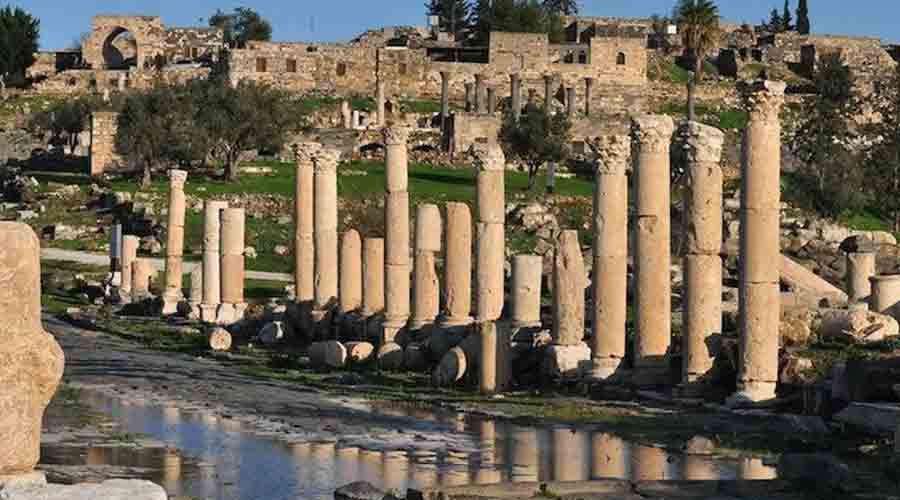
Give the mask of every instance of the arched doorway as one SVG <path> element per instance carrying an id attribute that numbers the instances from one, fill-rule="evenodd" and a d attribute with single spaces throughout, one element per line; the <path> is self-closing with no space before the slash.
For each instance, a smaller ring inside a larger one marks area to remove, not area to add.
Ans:
<path id="1" fill-rule="evenodd" d="M 127 69 L 137 65 L 138 57 L 138 45 L 133 33 L 125 28 L 118 27 L 109 34 L 104 41 L 102 52 L 105 69 Z"/>

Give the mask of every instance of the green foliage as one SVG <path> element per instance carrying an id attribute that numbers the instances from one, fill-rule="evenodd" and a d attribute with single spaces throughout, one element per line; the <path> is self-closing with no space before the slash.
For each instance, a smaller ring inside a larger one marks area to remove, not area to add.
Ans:
<path id="1" fill-rule="evenodd" d="M 341 105 L 342 98 L 330 96 L 318 96 L 308 95 L 296 99 L 295 103 L 297 111 L 304 115 L 310 115 L 315 112 L 324 109 L 335 109 Z M 365 97 L 353 96 L 348 99 L 352 109 L 371 112 L 375 110 L 375 100 L 370 97 Z"/>
<path id="2" fill-rule="evenodd" d="M 865 155 L 864 168 L 869 178 L 879 180 L 866 185 L 872 196 L 874 204 L 882 215 L 889 220 L 894 231 L 900 231 L 900 66 L 884 84 L 876 87 L 877 91 L 874 97 L 877 111 L 881 114 L 882 120 L 871 125 L 869 135 L 873 138 L 872 143 Z"/>
<path id="3" fill-rule="evenodd" d="M 34 134 L 50 133 L 52 144 L 67 144 L 71 149 L 77 145 L 78 135 L 89 128 L 90 114 L 101 107 L 98 98 L 91 96 L 56 102 L 47 109 L 33 114 L 28 124 L 28 129 Z"/>
<path id="4" fill-rule="evenodd" d="M 782 26 L 782 31 L 790 31 L 793 27 L 793 20 L 789 4 L 789 0 L 785 0 L 784 5 L 783 12 L 781 16 Z"/>
<path id="5" fill-rule="evenodd" d="M 14 79 L 23 80 L 26 69 L 33 64 L 35 53 L 38 49 L 40 30 L 40 21 L 18 7 L 7 6 L 0 10 L 0 89 L 5 88 L 6 83 Z"/>
<path id="6" fill-rule="evenodd" d="M 244 7 L 239 7 L 234 9 L 232 13 L 227 13 L 219 9 L 209 20 L 210 27 L 221 28 L 224 32 L 226 45 L 233 48 L 244 48 L 249 41 L 271 41 L 272 27 L 269 21 L 265 19 L 253 9 Z"/>
<path id="7" fill-rule="evenodd" d="M 702 123 L 716 127 L 723 130 L 731 130 L 740 131 L 746 128 L 749 121 L 749 114 L 741 108 L 735 108 L 709 107 L 702 104 L 697 104 L 695 110 L 697 120 Z M 668 101 L 662 108 L 662 113 L 677 117 L 687 117 L 687 110 L 685 105 Z"/>
<path id="8" fill-rule="evenodd" d="M 543 0 L 542 6 L 548 11 L 557 13 L 561 15 L 570 16 L 578 15 L 580 9 L 577 0 Z"/>
<path id="9" fill-rule="evenodd" d="M 811 29 L 809 15 L 808 5 L 807 0 L 799 0 L 797 11 L 797 20 L 796 27 L 798 32 L 803 35 L 809 34 Z"/>
<path id="10" fill-rule="evenodd" d="M 563 35 L 562 22 L 557 11 L 547 10 L 536 0 L 479 0 L 472 12 L 473 37 L 476 44 L 484 45 L 488 43 L 490 31 L 505 32 L 548 33 L 552 42 L 560 42 Z"/>
<path id="11" fill-rule="evenodd" d="M 440 29 L 454 34 L 457 40 L 463 39 L 469 27 L 469 22 L 472 7 L 468 0 L 430 0 L 425 5 L 428 16 L 438 16 L 440 21 Z"/>
<path id="12" fill-rule="evenodd" d="M 695 117 L 695 87 L 700 80 L 703 67 L 701 63 L 712 50 L 718 45 L 720 33 L 719 23 L 720 19 L 718 7 L 712 0 L 680 0 L 676 8 L 676 20 L 686 56 L 691 59 L 695 74 L 688 82 L 688 116 L 692 121 Z"/>
<path id="13" fill-rule="evenodd" d="M 569 154 L 568 147 L 571 124 L 567 117 L 561 113 L 551 115 L 543 108 L 530 104 L 517 122 L 512 113 L 507 113 L 504 118 L 500 136 L 504 151 L 508 158 L 518 159 L 527 165 L 529 176 L 529 188 L 533 187 L 536 175 L 540 166 L 548 162 L 564 162 Z"/>

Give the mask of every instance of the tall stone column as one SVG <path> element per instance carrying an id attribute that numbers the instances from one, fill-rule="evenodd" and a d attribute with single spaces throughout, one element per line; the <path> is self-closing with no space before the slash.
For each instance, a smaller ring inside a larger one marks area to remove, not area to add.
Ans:
<path id="1" fill-rule="evenodd" d="M 485 94 L 484 75 L 480 74 L 475 74 L 475 112 L 481 114 L 486 113 L 485 107 L 486 101 Z"/>
<path id="2" fill-rule="evenodd" d="M 542 326 L 541 315 L 541 301 L 543 257 L 539 255 L 518 255 L 513 257 L 512 262 L 511 293 L 511 313 L 512 327 L 516 329 L 538 329 Z"/>
<path id="3" fill-rule="evenodd" d="M 171 170 L 169 173 L 170 179 L 166 255 L 165 286 L 162 313 L 168 315 L 177 313 L 179 303 L 183 298 L 183 249 L 184 245 L 186 198 L 184 189 L 188 174 L 185 170 Z"/>
<path id="4" fill-rule="evenodd" d="M 352 112 L 350 104 L 346 99 L 341 102 L 341 111 L 342 125 L 344 129 L 353 129 L 352 116 Z"/>
<path id="5" fill-rule="evenodd" d="M 669 116 L 657 115 L 645 115 L 634 118 L 632 124 L 632 152 L 635 162 L 637 215 L 635 251 L 636 315 L 634 382 L 639 385 L 660 385 L 668 381 L 668 351 L 671 340 L 670 215 L 670 144 L 674 128 L 673 120 Z"/>
<path id="6" fill-rule="evenodd" d="M 780 196 L 781 128 L 779 113 L 784 101 L 785 84 L 780 82 L 759 81 L 741 88 L 750 116 L 749 124 L 745 130 L 742 154 L 741 225 L 740 243 L 739 326 L 741 337 L 737 392 L 731 399 L 733 403 L 774 399 L 778 376 L 779 330 L 780 320 Z"/>
<path id="7" fill-rule="evenodd" d="M 846 274 L 848 298 L 850 303 L 864 302 L 868 302 L 871 296 L 872 292 L 870 279 L 876 275 L 876 254 L 872 252 L 857 252 L 853 253 L 848 253 L 846 257 Z"/>
<path id="8" fill-rule="evenodd" d="M 489 395 L 494 394 L 497 390 L 498 355 L 499 345 L 497 324 L 493 321 L 482 322 L 477 324 L 477 332 L 480 342 L 480 350 L 481 358 L 479 364 L 479 385 L 481 393 Z"/>
<path id="9" fill-rule="evenodd" d="M 223 210 L 228 207 L 227 202 L 221 201 L 207 200 L 204 205 L 204 219 L 203 260 L 202 264 L 203 270 L 203 297 L 201 305 L 201 319 L 206 322 L 215 322 L 217 317 L 218 309 L 221 302 L 221 281 L 220 277 L 221 263 L 220 251 L 221 243 L 221 218 Z"/>
<path id="10" fill-rule="evenodd" d="M 682 343 L 682 388 L 685 394 L 699 394 L 708 381 L 704 380 L 713 366 L 714 354 L 710 352 L 709 341 L 711 337 L 722 334 L 722 263 L 720 255 L 723 238 L 722 232 L 723 182 L 722 170 L 720 165 L 724 136 L 720 130 L 694 122 L 688 122 L 683 126 L 681 133 L 687 160 L 687 177 L 689 192 L 686 200 L 687 218 L 687 242 L 684 263 L 684 290 L 682 294 L 683 314 Z"/>
<path id="11" fill-rule="evenodd" d="M 314 157 L 323 147 L 318 143 L 308 142 L 299 144 L 296 150 L 296 166 L 293 215 L 294 223 L 294 277 L 296 293 L 297 314 L 301 329 L 307 335 L 311 335 L 311 315 L 315 294 L 315 258 L 314 223 L 315 204 Z"/>
<path id="12" fill-rule="evenodd" d="M 475 87 L 473 82 L 466 82 L 465 85 L 465 110 L 468 114 L 475 111 L 474 99 L 475 101 L 474 90 Z"/>
<path id="13" fill-rule="evenodd" d="M 147 259 L 141 258 L 135 260 L 132 264 L 132 300 L 138 302 L 151 297 L 150 287 L 152 277 L 154 273 L 153 267 L 151 261 Z"/>
<path id="14" fill-rule="evenodd" d="M 599 143 L 595 179 L 593 223 L 593 241 L 592 324 L 593 332 L 591 341 L 592 361 L 592 377 L 601 380 L 611 377 L 618 371 L 625 356 L 626 345 L 627 290 L 628 232 L 628 182 L 626 173 L 631 154 L 631 145 L 626 135 L 608 135 L 599 137 Z"/>
<path id="15" fill-rule="evenodd" d="M 447 120 L 449 117 L 449 94 L 450 72 L 444 71 L 440 72 L 441 78 L 441 130 L 445 130 Z"/>
<path id="16" fill-rule="evenodd" d="M 383 130 L 386 152 L 386 192 L 385 215 L 386 232 L 385 245 L 385 314 L 382 343 L 393 342 L 397 334 L 405 328 L 410 314 L 410 248 L 408 174 L 408 158 L 407 143 L 409 131 L 406 127 L 390 127 Z"/>
<path id="17" fill-rule="evenodd" d="M 576 95 L 575 88 L 569 86 L 566 90 L 566 97 L 567 115 L 570 120 L 575 119 L 576 109 Z"/>
<path id="18" fill-rule="evenodd" d="M 109 245 L 110 267 L 110 272 L 113 273 L 113 279 L 114 283 L 121 283 L 122 247 L 122 237 L 123 239 L 122 225 L 117 223 L 110 226 L 110 240 Z M 118 281 L 115 280 L 116 274 L 120 275 Z"/>
<path id="19" fill-rule="evenodd" d="M 436 257 L 441 252 L 442 235 L 441 218 L 440 211 L 437 205 L 429 204 L 422 204 L 417 207 L 415 227 L 414 256 L 415 254 L 412 314 L 410 325 L 410 330 L 421 330 L 431 326 L 435 321 L 439 312 L 440 302 L 440 289 L 436 266 Z"/>
<path id="20" fill-rule="evenodd" d="M 457 202 L 451 202 L 446 204 L 446 216 L 444 272 L 444 307 L 441 320 L 442 329 L 447 330 L 464 327 L 472 322 L 471 313 L 472 245 L 472 223 L 470 210 L 468 204 Z"/>
<path id="21" fill-rule="evenodd" d="M 122 300 L 127 301 L 130 297 L 132 290 L 132 267 L 134 262 L 137 258 L 137 252 L 140 244 L 140 240 L 137 236 L 131 235 L 127 235 L 122 238 L 122 253 L 121 276 L 120 293 Z"/>
<path id="22" fill-rule="evenodd" d="M 590 117 L 591 113 L 591 106 L 592 92 L 594 83 L 594 79 L 591 77 L 586 77 L 585 80 L 585 102 L 584 107 L 586 116 Z"/>
<path id="23" fill-rule="evenodd" d="M 217 319 L 219 323 L 229 324 L 242 320 L 247 307 L 244 295 L 245 269 L 245 210 L 241 208 L 227 208 L 222 211 L 221 224 L 221 303 Z"/>
<path id="24" fill-rule="evenodd" d="M 498 144 L 479 144 L 475 152 L 474 166 L 476 170 L 477 192 L 477 210 L 476 231 L 477 235 L 476 318 L 479 322 L 498 320 L 502 313 L 504 298 L 505 230 L 505 155 Z"/>
<path id="25" fill-rule="evenodd" d="M 314 231 L 315 253 L 315 279 L 313 321 L 319 334 L 324 335 L 330 333 L 332 314 L 337 305 L 338 295 L 338 249 L 337 168 L 341 152 L 331 149 L 322 149 L 313 157 L 314 169 Z"/>
<path id="26" fill-rule="evenodd" d="M 560 234 L 555 252 L 553 279 L 553 310 L 554 322 L 552 334 L 554 344 L 564 346 L 578 345 L 582 342 L 584 335 L 584 323 L 585 303 L 584 299 L 585 281 L 585 270 L 577 230 L 565 230 Z"/>
<path id="27" fill-rule="evenodd" d="M 203 292 L 203 272 L 202 265 L 197 265 L 192 271 L 190 275 L 190 291 L 188 304 L 190 308 L 189 319 L 200 319 L 200 305 L 202 304 Z"/>
<path id="28" fill-rule="evenodd" d="M 870 278 L 871 286 L 871 309 L 875 312 L 891 316 L 895 318 L 900 318 L 900 275 L 881 275 Z"/>
<path id="29" fill-rule="evenodd" d="M 41 321 L 41 279 L 40 244 L 34 232 L 24 223 L 2 222 L 0 226 L 0 235 L 4 243 L 4 249 L 0 256 L 0 312 L 4 324 L 0 330 L 0 357 L 3 361 L 0 371 L 0 406 L 4 409 L 0 418 L 0 438 L 3 446 L 0 458 L 0 483 L 10 478 L 13 483 L 17 474 L 27 481 L 40 457 L 41 428 L 43 415 L 61 380 L 65 359 L 63 352 L 53 336 L 44 331 Z"/>
<path id="30" fill-rule="evenodd" d="M 487 108 L 486 112 L 490 114 L 495 113 L 497 108 L 496 101 L 496 89 L 493 87 L 488 87 L 487 92 Z"/>
<path id="31" fill-rule="evenodd" d="M 544 103 L 545 111 L 548 115 L 552 112 L 552 108 L 551 104 L 553 99 L 553 75 L 548 74 L 543 76 L 544 80 L 545 90 L 545 99 Z"/>
<path id="32" fill-rule="evenodd" d="M 361 315 L 366 324 L 365 328 L 366 337 L 381 336 L 380 320 L 379 316 L 384 313 L 385 295 L 385 289 L 384 272 L 385 268 L 384 251 L 384 238 L 365 238 L 363 245 L 363 273 L 364 277 L 362 307 Z"/>
<path id="33" fill-rule="evenodd" d="M 376 101 L 377 125 L 380 127 L 384 127 L 386 122 L 385 107 L 385 83 L 378 78 L 376 85 Z"/>
<path id="34" fill-rule="evenodd" d="M 358 231 L 352 229 L 344 232 L 341 243 L 339 274 L 339 309 L 342 314 L 354 312 L 360 309 L 362 305 L 363 285 L 362 242 Z"/>
<path id="35" fill-rule="evenodd" d="M 511 86 L 511 106 L 513 115 L 515 120 L 518 121 L 521 116 L 522 107 L 521 100 L 521 78 L 518 73 L 510 74 Z"/>

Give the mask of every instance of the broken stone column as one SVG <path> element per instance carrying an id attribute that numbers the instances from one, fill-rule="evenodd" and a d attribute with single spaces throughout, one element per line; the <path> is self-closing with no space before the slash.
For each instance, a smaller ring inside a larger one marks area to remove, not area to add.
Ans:
<path id="1" fill-rule="evenodd" d="M 313 157 L 314 169 L 314 210 L 315 278 L 314 303 L 312 319 L 319 334 L 323 335 L 329 333 L 332 314 L 337 305 L 338 295 L 338 219 L 337 168 L 341 153 L 333 149 L 322 149 Z"/>
<path id="2" fill-rule="evenodd" d="M 464 327 L 472 322 L 471 313 L 472 238 L 472 223 L 470 210 L 467 204 L 458 202 L 451 202 L 446 204 L 446 218 L 444 272 L 444 306 L 441 322 L 442 329 L 446 330 Z"/>
<path id="3" fill-rule="evenodd" d="M 347 314 L 359 310 L 362 305 L 363 284 L 362 253 L 362 240 L 357 230 L 349 230 L 344 233 L 341 243 L 339 275 L 340 273 L 339 292 L 339 309 L 342 314 Z"/>
<path id="4" fill-rule="evenodd" d="M 147 259 L 140 258 L 135 260 L 132 264 L 132 291 L 131 293 L 132 301 L 138 302 L 149 298 L 152 296 L 150 291 L 151 281 L 154 271 L 151 261 Z"/>
<path id="5" fill-rule="evenodd" d="M 498 320 L 502 313 L 504 298 L 505 232 L 505 157 L 499 145 L 490 143 L 476 145 L 474 164 L 476 170 L 477 192 L 477 209 L 476 222 L 477 244 L 476 295 L 477 299 L 475 315 L 478 322 Z"/>
<path id="6" fill-rule="evenodd" d="M 188 174 L 185 170 L 170 170 L 169 175 L 170 179 L 167 236 L 165 271 L 165 289 L 163 295 L 162 314 L 169 315 L 177 313 L 178 305 L 183 299 L 182 285 L 183 279 L 183 249 L 184 245 L 186 198 L 184 189 Z"/>
<path id="7" fill-rule="evenodd" d="M 407 143 L 409 131 L 406 127 L 391 127 L 383 129 L 386 151 L 386 192 L 385 215 L 386 232 L 385 245 L 385 313 L 382 344 L 392 343 L 397 334 L 406 327 L 410 312 L 410 248 L 408 174 L 408 158 Z"/>
<path id="8" fill-rule="evenodd" d="M 592 362 L 592 377 L 602 381 L 610 377 L 618 371 L 625 356 L 626 342 L 628 236 L 628 182 L 626 172 L 631 153 L 631 143 L 626 135 L 607 135 L 599 138 L 594 197 L 593 230 L 592 336 L 591 340 Z"/>
<path id="9" fill-rule="evenodd" d="M 775 390 L 778 379 L 779 329 L 780 321 L 780 196 L 781 128 L 779 115 L 784 99 L 785 83 L 760 81 L 743 86 L 742 90 L 750 118 L 744 137 L 742 153 L 742 177 L 740 223 L 740 240 L 739 329 L 741 336 L 737 391 L 730 401 L 735 403 L 746 401 L 756 402 L 775 398 Z"/>
<path id="10" fill-rule="evenodd" d="M 539 255 L 515 255 L 512 260 L 511 297 L 511 313 L 512 327 L 518 329 L 538 329 L 542 326 L 541 317 L 541 301 L 543 257 Z"/>
<path id="11" fill-rule="evenodd" d="M 485 96 L 484 75 L 480 74 L 475 74 L 475 113 L 482 114 L 486 112 L 485 107 L 486 101 Z"/>
<path id="12" fill-rule="evenodd" d="M 586 77 L 585 80 L 585 102 L 584 107 L 586 116 L 590 118 L 591 110 L 591 106 L 592 92 L 594 81 L 593 77 Z"/>
<path id="13" fill-rule="evenodd" d="M 450 72 L 444 71 L 440 72 L 441 78 L 441 130 L 446 129 L 446 122 L 449 117 L 449 94 Z"/>
<path id="14" fill-rule="evenodd" d="M 411 330 L 421 330 L 431 326 L 435 321 L 439 312 L 440 302 L 440 289 L 436 266 L 437 256 L 441 250 L 442 237 L 441 218 L 440 211 L 437 205 L 429 204 L 422 204 L 417 207 L 416 216 L 414 250 L 415 257 L 412 314 L 409 326 Z"/>
<path id="15" fill-rule="evenodd" d="M 299 144 L 296 150 L 296 168 L 293 217 L 294 221 L 294 275 L 296 294 L 297 313 L 300 327 L 307 335 L 311 334 L 311 315 L 313 303 L 315 299 L 315 244 L 314 235 L 315 217 L 315 203 L 314 158 L 322 148 L 321 144 L 309 142 Z"/>
<path id="16" fill-rule="evenodd" d="M 553 75 L 548 74 L 543 76 L 544 80 L 545 90 L 545 100 L 544 104 L 545 108 L 545 113 L 550 114 L 552 110 L 551 104 L 553 99 Z"/>
<path id="17" fill-rule="evenodd" d="M 566 96 L 567 116 L 570 120 L 574 119 L 576 112 L 576 95 L 575 88 L 569 86 L 566 90 Z"/>
<path id="18" fill-rule="evenodd" d="M 495 322 L 491 321 L 478 323 L 476 333 L 479 337 L 480 341 L 479 384 L 481 394 L 494 394 L 497 390 L 497 376 L 498 350 L 499 348 L 497 326 Z"/>
<path id="19" fill-rule="evenodd" d="M 341 109 L 342 125 L 344 129 L 353 129 L 352 112 L 349 101 L 343 100 L 341 103 Z"/>
<path id="20" fill-rule="evenodd" d="M 384 312 L 384 294 L 385 290 L 384 279 L 384 240 L 380 238 L 366 238 L 364 242 L 363 255 L 363 270 L 364 280 L 363 289 L 362 316 L 367 319 L 380 314 Z"/>
<path id="21" fill-rule="evenodd" d="M 872 311 L 894 317 L 895 319 L 900 318 L 900 275 L 881 275 L 870 278 L 871 286 L 871 307 Z"/>
<path id="22" fill-rule="evenodd" d="M 487 92 L 487 101 L 486 112 L 489 114 L 493 114 L 496 110 L 496 89 L 493 87 L 488 87 Z"/>
<path id="23" fill-rule="evenodd" d="M 4 360 L 0 368 L 0 432 L 0 440 L 3 444 L 0 453 L 0 483 L 12 476 L 29 477 L 40 457 L 40 444 L 42 421 L 45 409 L 56 390 L 63 373 L 65 355 L 54 338 L 43 330 L 41 316 L 40 244 L 34 232 L 25 223 L 1 222 L 0 226 L 4 247 L 0 257 L 0 314 L 3 320 L 0 330 L 0 359 Z"/>
<path id="24" fill-rule="evenodd" d="M 218 317 L 220 323 L 229 324 L 236 322 L 242 319 L 247 306 L 244 296 L 245 266 L 245 210 L 241 208 L 227 208 L 222 211 L 221 224 L 221 304 Z"/>
<path id="25" fill-rule="evenodd" d="M 352 126 L 351 128 L 355 129 L 361 126 L 362 125 L 361 114 L 359 110 L 353 110 L 351 113 L 351 118 Z"/>
<path id="26" fill-rule="evenodd" d="M 872 293 L 871 283 L 870 279 L 876 275 L 876 254 L 872 252 L 856 252 L 854 253 L 848 253 L 846 257 L 846 268 L 847 290 L 849 303 L 868 302 Z"/>
<path id="27" fill-rule="evenodd" d="M 584 308 L 585 270 L 577 230 L 565 230 L 560 234 L 555 251 L 553 278 L 553 307 L 554 323 L 552 333 L 554 344 L 565 346 L 576 345 L 582 342 L 584 335 Z"/>
<path id="28" fill-rule="evenodd" d="M 137 258 L 137 252 L 140 245 L 140 240 L 137 236 L 131 235 L 127 235 L 122 238 L 122 254 L 121 275 L 120 294 L 123 300 L 128 300 L 132 291 L 132 267 L 134 262 Z"/>
<path id="29" fill-rule="evenodd" d="M 681 130 L 687 164 L 687 182 L 689 190 L 686 200 L 687 220 L 687 241 L 684 262 L 684 290 L 682 294 L 683 313 L 682 342 L 682 389 L 686 395 L 701 393 L 707 373 L 712 369 L 715 355 L 710 349 L 710 342 L 713 337 L 722 334 L 722 263 L 720 255 L 723 238 L 722 230 L 723 180 L 722 170 L 720 165 L 724 136 L 721 130 L 694 122 L 687 122 Z"/>
<path id="30" fill-rule="evenodd" d="M 188 304 L 190 319 L 200 319 L 200 305 L 202 304 L 203 290 L 203 270 L 201 265 L 197 265 L 192 271 L 190 277 L 190 288 Z"/>
<path id="31" fill-rule="evenodd" d="M 518 73 L 510 75 L 511 83 L 511 106 L 513 115 L 515 120 L 518 121 L 521 116 L 522 107 L 521 102 L 521 78 Z"/>
<path id="32" fill-rule="evenodd" d="M 221 281 L 220 277 L 221 261 L 221 218 L 223 210 L 228 207 L 228 202 L 207 200 L 204 205 L 204 221 L 203 260 L 202 264 L 203 274 L 203 298 L 201 306 L 201 319 L 206 322 L 215 322 L 221 301 Z"/>
<path id="33" fill-rule="evenodd" d="M 474 83 L 468 81 L 465 85 L 465 112 L 469 113 L 473 112 L 475 108 L 474 105 Z"/>
<path id="34" fill-rule="evenodd" d="M 377 125 L 380 127 L 384 127 L 386 122 L 385 109 L 385 83 L 379 79 L 376 84 L 376 99 Z"/>
<path id="35" fill-rule="evenodd" d="M 635 355 L 633 381 L 639 385 L 660 385 L 668 380 L 668 351 L 671 339 L 670 218 L 670 144 L 674 128 L 673 120 L 669 116 L 657 115 L 645 115 L 634 118 L 632 122 L 632 152 L 635 164 L 637 217 L 635 245 L 635 278 L 636 290 L 635 313 L 636 327 L 634 345 Z"/>

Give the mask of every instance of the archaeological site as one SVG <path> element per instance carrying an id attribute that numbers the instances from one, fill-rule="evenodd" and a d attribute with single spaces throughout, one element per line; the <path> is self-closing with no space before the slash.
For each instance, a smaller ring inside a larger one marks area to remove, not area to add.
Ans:
<path id="1" fill-rule="evenodd" d="M 360 20 L 386 6 L 379 2 L 342 0 L 210 11 L 203 5 L 143 5 L 156 15 L 68 14 L 58 9 L 0 4 L 0 309 L 0 500 L 330 499 L 341 500 L 560 499 L 900 499 L 900 44 L 889 41 L 882 20 L 900 9 L 799 0 L 773 3 L 677 0 L 671 12 L 654 13 L 653 1 L 615 8 L 593 0 L 440 0 L 391 2 L 389 17 L 428 20 L 424 26 L 371 27 Z M 194 27 L 176 27 L 167 20 L 194 19 Z M 60 50 L 70 32 L 83 34 Z M 762 23 L 733 22 L 751 14 Z"/>

